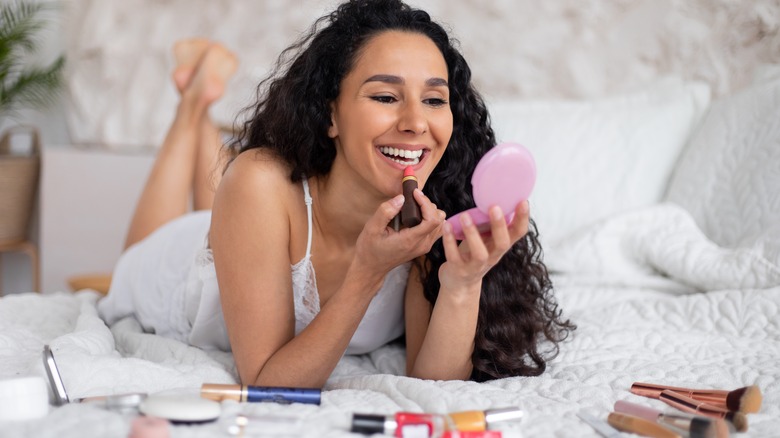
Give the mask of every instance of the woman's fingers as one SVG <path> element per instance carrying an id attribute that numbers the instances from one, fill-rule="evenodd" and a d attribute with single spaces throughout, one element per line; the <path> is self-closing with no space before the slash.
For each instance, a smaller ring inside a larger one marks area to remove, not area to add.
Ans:
<path id="1" fill-rule="evenodd" d="M 491 265 L 495 265 L 514 242 L 506 222 L 504 213 L 500 207 L 496 205 L 490 208 L 489 212 L 491 231 L 490 239 L 492 240 L 490 247 L 490 256 L 489 261 Z"/>
<path id="2" fill-rule="evenodd" d="M 515 215 L 509 227 L 509 233 L 511 241 L 515 242 L 523 237 L 527 234 L 529 226 L 530 210 L 529 202 L 526 200 L 519 204 L 515 209 Z"/>
<path id="3" fill-rule="evenodd" d="M 404 200 L 404 196 L 399 194 L 395 197 L 382 203 L 377 211 L 366 225 L 372 229 L 381 230 L 385 230 L 392 220 L 400 211 L 403 205 Z"/>
<path id="4" fill-rule="evenodd" d="M 481 264 L 487 261 L 489 253 L 487 248 L 478 229 L 474 223 L 472 217 L 467 213 L 462 213 L 459 218 L 461 223 L 465 239 L 461 244 L 467 246 L 468 261 L 472 261 Z"/>

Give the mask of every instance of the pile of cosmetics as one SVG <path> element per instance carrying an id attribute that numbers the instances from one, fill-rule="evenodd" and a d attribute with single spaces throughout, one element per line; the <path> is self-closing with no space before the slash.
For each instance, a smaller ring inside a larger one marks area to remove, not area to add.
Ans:
<path id="1" fill-rule="evenodd" d="M 647 383 L 635 382 L 630 389 L 633 394 L 659 400 L 681 412 L 669 413 L 624 400 L 615 402 L 614 411 L 606 417 L 611 429 L 599 420 L 581 412 L 579 416 L 589 423 L 604 436 L 617 436 L 617 430 L 636 434 L 642 436 L 662 438 L 726 438 L 733 432 L 745 432 L 748 428 L 747 414 L 758 412 L 762 401 L 762 395 L 759 387 L 751 386 L 730 390 L 717 390 L 694 389 Z"/>

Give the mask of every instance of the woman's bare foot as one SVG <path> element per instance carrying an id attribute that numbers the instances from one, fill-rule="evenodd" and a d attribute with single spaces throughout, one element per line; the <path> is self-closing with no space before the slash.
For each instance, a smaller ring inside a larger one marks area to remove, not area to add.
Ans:
<path id="1" fill-rule="evenodd" d="M 194 97 L 198 102 L 208 106 L 222 96 L 225 90 L 226 83 L 235 72 L 238 66 L 238 60 L 235 54 L 223 46 L 213 42 L 208 48 L 198 64 L 194 74 L 183 92 L 183 96 Z"/>
<path id="2" fill-rule="evenodd" d="M 199 63 L 211 44 L 209 40 L 202 38 L 193 38 L 182 40 L 176 42 L 173 49 L 174 57 L 176 64 L 172 76 L 175 85 L 180 94 L 187 88 L 194 74 Z"/>

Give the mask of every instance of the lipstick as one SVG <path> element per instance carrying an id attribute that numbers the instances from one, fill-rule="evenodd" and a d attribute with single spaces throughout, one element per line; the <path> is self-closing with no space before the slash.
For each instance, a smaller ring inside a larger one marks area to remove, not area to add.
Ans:
<path id="1" fill-rule="evenodd" d="M 319 405 L 321 398 L 321 390 L 316 388 L 265 387 L 233 384 L 203 384 L 201 390 L 201 397 L 220 402 L 223 400 L 233 400 L 241 402 L 273 402 L 285 404 L 296 403 L 314 404 Z"/>
<path id="2" fill-rule="evenodd" d="M 407 166 L 404 170 L 402 184 L 404 199 L 404 203 L 401 210 L 401 221 L 405 227 L 413 227 L 419 224 L 422 221 L 420 208 L 414 199 L 414 190 L 418 188 L 418 181 L 414 173 L 412 166 Z"/>

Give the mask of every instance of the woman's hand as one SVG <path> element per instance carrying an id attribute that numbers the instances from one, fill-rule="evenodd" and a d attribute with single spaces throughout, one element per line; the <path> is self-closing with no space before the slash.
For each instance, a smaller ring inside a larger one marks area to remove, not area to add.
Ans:
<path id="1" fill-rule="evenodd" d="M 404 200 L 403 195 L 399 195 L 381 204 L 371 219 L 367 222 L 357 240 L 355 257 L 353 265 L 362 269 L 368 269 L 379 273 L 383 276 L 390 270 L 399 265 L 427 253 L 435 241 L 442 237 L 442 229 L 446 215 L 443 211 L 438 209 L 421 190 L 417 189 L 413 192 L 415 200 L 420 207 L 422 215 L 422 222 L 416 226 L 395 231 L 388 225 L 400 211 Z"/>
<path id="2" fill-rule="evenodd" d="M 511 224 L 507 225 L 500 207 L 494 206 L 489 209 L 490 223 L 491 228 L 489 233 L 481 234 L 467 213 L 460 216 L 465 238 L 459 246 L 452 231 L 451 225 L 444 223 L 443 228 L 443 244 L 447 261 L 440 267 L 439 276 L 442 289 L 465 290 L 480 290 L 473 287 L 480 284 L 484 276 L 516 242 L 527 234 L 529 222 L 529 209 L 528 200 L 517 205 Z"/>

